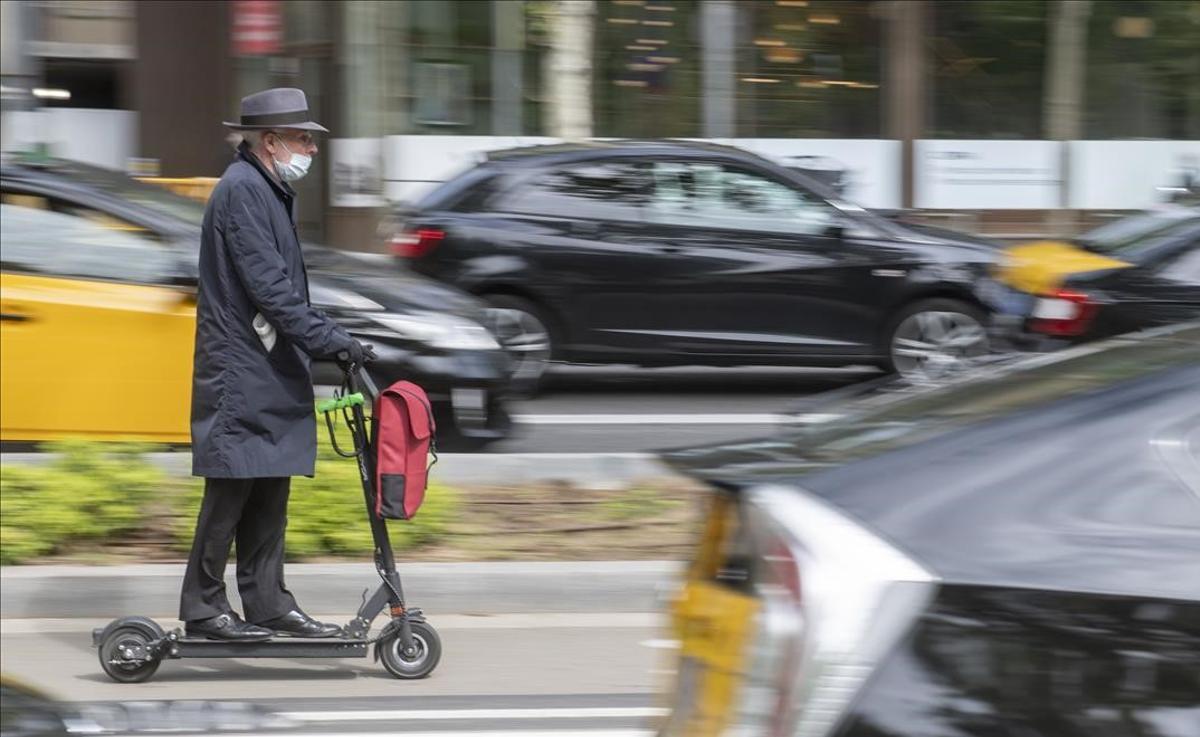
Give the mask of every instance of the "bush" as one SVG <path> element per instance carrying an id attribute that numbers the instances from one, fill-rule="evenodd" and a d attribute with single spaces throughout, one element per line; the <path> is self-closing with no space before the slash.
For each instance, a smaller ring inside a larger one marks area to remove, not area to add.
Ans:
<path id="1" fill-rule="evenodd" d="M 143 456 L 157 446 L 84 441 L 49 443 L 40 449 L 58 455 L 52 462 L 42 466 L 4 464 L 0 477 L 0 564 L 15 564 L 67 551 L 134 537 L 160 550 L 189 551 L 204 487 L 201 479 L 169 477 Z M 334 556 L 372 557 L 373 543 L 355 461 L 333 453 L 323 422 L 319 428 L 318 458 L 315 479 L 293 479 L 287 530 L 288 559 Z M 426 502 L 415 519 L 390 527 L 393 546 L 398 552 L 435 542 L 446 534 L 459 509 L 459 499 L 451 489 L 435 485 L 428 490 Z M 353 447 L 343 426 L 339 430 L 339 444 L 344 450 Z"/>
<path id="2" fill-rule="evenodd" d="M 355 462 L 349 459 L 329 460 L 318 460 L 314 478 L 294 477 L 289 501 L 286 549 L 289 560 L 328 556 L 349 556 L 370 558 L 374 549 L 360 480 Z M 435 542 L 445 534 L 458 509 L 458 498 L 450 488 L 436 485 L 428 489 L 425 504 L 413 520 L 392 525 L 389 530 L 393 548 L 400 551 Z M 176 524 L 176 538 L 180 551 L 190 549 L 203 486 L 199 484 L 185 495 Z"/>
<path id="3" fill-rule="evenodd" d="M 137 528 L 145 522 L 145 506 L 164 485 L 164 474 L 141 457 L 147 446 L 73 441 L 49 444 L 45 449 L 59 456 L 46 466 L 26 466 L 6 464 L 0 477 L 0 563 L 10 564 L 57 552 L 69 543 L 98 540 L 113 537 Z"/>
<path id="4" fill-rule="evenodd" d="M 289 500 L 286 548 L 288 560 L 330 556 L 372 557 L 374 548 L 356 461 L 338 455 L 332 447 L 323 418 L 318 416 L 318 454 L 314 478 L 293 478 Z M 451 488 L 433 484 L 428 490 L 425 502 L 415 519 L 389 526 L 393 549 L 401 551 L 433 543 L 446 534 L 459 509 L 459 500 Z M 176 523 L 176 541 L 183 552 L 190 548 L 204 485 L 199 484 L 185 494 Z M 354 448 L 345 423 L 335 422 L 338 446 L 346 453 Z"/>

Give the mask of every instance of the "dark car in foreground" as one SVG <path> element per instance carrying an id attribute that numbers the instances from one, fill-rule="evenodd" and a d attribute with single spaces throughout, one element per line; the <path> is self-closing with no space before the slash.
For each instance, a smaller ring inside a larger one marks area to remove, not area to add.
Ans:
<path id="1" fill-rule="evenodd" d="M 392 251 L 414 270 L 477 295 L 491 304 L 494 329 L 514 355 L 518 381 L 536 383 L 550 361 L 663 365 L 838 365 L 871 364 L 920 378 L 941 376 L 986 350 L 985 311 L 972 290 L 999 250 L 991 243 L 969 237 L 920 231 L 845 203 L 833 189 L 792 169 L 733 147 L 668 141 L 543 145 L 491 153 L 485 162 L 438 187 L 415 206 L 398 212 L 392 236 Z"/>
<path id="2" fill-rule="evenodd" d="M 993 277 L 980 282 L 979 297 L 993 308 L 997 326 L 1003 337 L 1026 347 L 1044 347 L 1093 340 L 1143 328 L 1181 322 L 1200 317 L 1200 208 L 1176 208 L 1131 216 L 1090 231 L 1068 243 L 1045 243 L 1016 247 L 998 267 Z"/>
<path id="3" fill-rule="evenodd" d="M 874 395 L 827 424 L 761 441 L 668 453 L 667 462 L 714 487 L 711 511 L 674 614 L 681 649 L 670 717 L 659 732 L 662 737 L 804 735 L 808 737 L 1189 737 L 1200 733 L 1200 324 L 1192 322 L 991 367 L 971 379 L 928 391 Z"/>
<path id="4" fill-rule="evenodd" d="M 195 310 L 195 269 L 203 205 L 115 172 L 75 162 L 48 160 L 36 164 L 13 162 L 0 170 L 5 221 L 3 256 L 4 299 L 4 441 L 35 441 L 67 436 L 138 438 L 186 443 Z M 358 255 L 305 245 L 312 303 L 328 312 L 359 339 L 374 345 L 379 358 L 369 369 L 378 384 L 386 385 L 403 378 L 425 386 L 433 403 L 444 449 L 470 449 L 507 435 L 510 424 L 505 400 L 509 384 L 508 357 L 483 324 L 482 304 L 464 293 L 416 275 L 395 272 L 387 256 Z M 99 400 L 47 407 L 44 386 L 59 384 L 54 377 Z M 314 381 L 336 385 L 342 378 L 334 363 L 314 363 Z M 78 365 L 92 366 L 81 376 Z"/>

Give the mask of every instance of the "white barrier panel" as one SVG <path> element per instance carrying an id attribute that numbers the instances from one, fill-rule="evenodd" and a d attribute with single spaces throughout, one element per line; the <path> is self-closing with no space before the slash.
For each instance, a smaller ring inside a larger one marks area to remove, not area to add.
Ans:
<path id="1" fill-rule="evenodd" d="M 901 207 L 901 165 L 902 149 L 900 141 L 869 139 L 761 139 L 735 138 L 731 139 L 713 139 L 717 143 L 739 147 L 786 165 L 793 163 L 792 159 L 809 156 L 827 159 L 844 170 L 847 184 L 845 194 L 846 200 L 868 208 L 892 209 Z"/>
<path id="2" fill-rule="evenodd" d="M 786 164 L 790 158 L 806 156 L 823 157 L 845 169 L 848 183 L 847 199 L 863 206 L 877 208 L 896 208 L 900 206 L 900 167 L 901 147 L 899 141 L 883 140 L 833 139 L 720 139 L 712 142 L 739 147 Z M 557 143 L 559 139 L 537 137 L 447 136 L 388 136 L 385 141 L 385 196 L 391 201 L 411 201 L 420 197 L 439 183 L 478 163 L 486 152 L 517 147 Z"/>
<path id="3" fill-rule="evenodd" d="M 1054 209 L 1060 207 L 1061 178 L 1061 142 L 1050 141 L 918 140 L 914 142 L 915 166 L 915 206 L 921 209 Z"/>
<path id="4" fill-rule="evenodd" d="M 382 177 L 382 140 L 378 138 L 336 138 L 329 140 L 330 164 L 329 168 L 330 188 L 330 204 L 335 207 L 375 207 L 385 205 Z"/>
<path id="5" fill-rule="evenodd" d="M 1191 170 L 1194 180 L 1200 180 L 1200 141 L 1071 141 L 1070 145 L 1070 206 L 1079 209 L 1142 209 L 1164 203 L 1167 194 L 1158 188 L 1179 186 L 1187 169 Z"/>
<path id="6" fill-rule="evenodd" d="M 398 135 L 385 137 L 384 142 L 384 164 L 385 196 L 392 201 L 412 201 L 440 183 L 477 164 L 486 152 L 510 148 L 553 143 L 557 139 L 538 137 L 463 136 Z"/>
<path id="7" fill-rule="evenodd" d="M 42 108 L 32 111 L 15 111 L 5 115 L 3 146 L 5 150 L 27 150 L 39 144 L 47 145 L 50 154 L 57 157 L 79 161 L 115 170 L 124 170 L 129 159 L 137 154 L 138 113 L 133 111 L 78 108 Z"/>

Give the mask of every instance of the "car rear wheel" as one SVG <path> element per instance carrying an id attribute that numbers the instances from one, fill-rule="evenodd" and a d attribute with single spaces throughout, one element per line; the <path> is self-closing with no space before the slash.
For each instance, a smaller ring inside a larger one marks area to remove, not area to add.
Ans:
<path id="1" fill-rule="evenodd" d="M 548 322 L 536 305 L 523 298 L 507 295 L 492 295 L 484 297 L 489 306 L 485 310 L 488 327 L 509 356 L 511 363 L 511 374 L 513 390 L 521 394 L 534 394 L 543 381 L 554 351 L 553 337 Z"/>
<path id="2" fill-rule="evenodd" d="M 887 367 L 910 381 L 924 383 L 943 380 L 969 367 L 974 360 L 987 354 L 989 347 L 984 314 L 977 308 L 967 303 L 949 299 L 932 299 L 910 305 L 893 321 L 887 343 Z"/>

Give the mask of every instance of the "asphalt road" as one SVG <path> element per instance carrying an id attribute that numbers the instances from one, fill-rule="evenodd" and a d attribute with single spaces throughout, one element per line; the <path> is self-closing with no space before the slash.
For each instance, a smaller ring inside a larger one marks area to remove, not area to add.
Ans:
<path id="1" fill-rule="evenodd" d="M 771 434 L 778 427 L 783 414 L 825 392 L 879 376 L 873 369 L 709 369 L 705 368 L 661 369 L 570 367 L 555 368 L 543 391 L 536 398 L 512 402 L 511 410 L 517 423 L 511 438 L 487 447 L 488 453 L 627 453 L 738 440 Z"/>
<path id="2" fill-rule="evenodd" d="M 194 725 L 243 730 L 255 734 L 372 735 L 378 734 L 509 735 L 536 733 L 544 736 L 631 737 L 651 734 L 651 722 L 663 712 L 657 695 L 668 686 L 676 650 L 666 638 L 663 615 L 631 613 L 573 615 L 497 615 L 490 616 L 430 615 L 442 635 L 444 652 L 440 667 L 425 681 L 397 681 L 370 659 L 330 660 L 180 660 L 164 662 L 154 679 L 142 684 L 114 684 L 100 670 L 89 632 L 100 620 L 5 620 L 0 638 L 0 670 L 68 702 L 86 705 L 97 722 L 126 723 L 137 731 L 153 731 L 156 724 L 172 726 L 173 731 L 202 731 Z"/>

